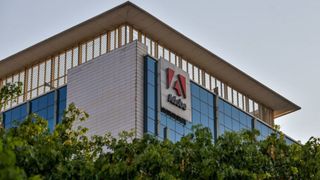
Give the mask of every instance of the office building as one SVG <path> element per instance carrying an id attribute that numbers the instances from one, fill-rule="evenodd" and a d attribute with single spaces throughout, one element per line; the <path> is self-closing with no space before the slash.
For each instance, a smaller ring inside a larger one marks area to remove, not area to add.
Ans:
<path id="1" fill-rule="evenodd" d="M 181 137 L 190 132 L 193 125 L 199 124 L 210 129 L 215 138 L 227 131 L 236 131 L 255 128 L 261 131 L 260 138 L 264 138 L 272 132 L 275 119 L 300 109 L 298 106 L 193 41 L 183 35 L 142 9 L 131 3 L 127 2 L 43 41 L 0 61 L 0 79 L 1 85 L 19 81 L 23 83 L 23 94 L 14 101 L 11 101 L 2 108 L 3 124 L 6 128 L 14 127 L 14 120 L 21 121 L 27 114 L 36 113 L 48 120 L 49 128 L 53 129 L 55 124 L 59 123 L 66 105 L 73 102 L 79 107 L 90 114 L 89 120 L 78 124 L 86 126 L 90 129 L 89 135 L 97 134 L 101 135 L 108 131 L 115 135 L 121 131 L 134 129 L 137 137 L 141 137 L 144 133 L 154 134 L 161 139 L 167 138 L 173 141 L 178 141 Z M 288 143 L 293 140 L 287 137 Z"/>

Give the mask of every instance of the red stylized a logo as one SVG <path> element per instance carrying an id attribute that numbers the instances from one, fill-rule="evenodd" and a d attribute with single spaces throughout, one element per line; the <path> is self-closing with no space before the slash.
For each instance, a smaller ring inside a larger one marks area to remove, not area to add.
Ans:
<path id="1" fill-rule="evenodd" d="M 186 80 L 185 76 L 184 76 L 180 74 L 177 75 L 177 79 L 174 83 L 173 88 L 176 92 L 178 96 L 184 95 L 183 96 L 183 98 L 186 98 Z M 170 88 L 171 84 L 172 81 L 175 73 L 173 69 L 169 68 L 166 69 L 167 77 L 167 89 Z"/>

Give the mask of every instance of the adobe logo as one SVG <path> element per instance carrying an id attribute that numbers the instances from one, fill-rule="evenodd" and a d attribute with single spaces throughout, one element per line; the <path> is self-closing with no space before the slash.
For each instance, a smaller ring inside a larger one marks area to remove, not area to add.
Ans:
<path id="1" fill-rule="evenodd" d="M 186 97 L 186 79 L 183 75 L 179 74 L 177 75 L 177 79 L 174 83 L 173 88 L 176 92 L 177 96 L 183 96 L 184 100 Z M 175 73 L 173 69 L 169 68 L 166 69 L 167 85 L 167 89 L 169 89 L 172 83 L 173 78 Z"/>
<path id="2" fill-rule="evenodd" d="M 170 93 L 169 92 L 167 101 L 179 108 L 185 111 L 187 106 L 179 97 L 181 97 L 182 96 L 185 100 L 186 98 L 186 79 L 184 75 L 178 74 L 176 79 L 173 84 L 173 87 L 172 87 L 175 91 L 178 97 L 175 96 Z M 174 70 L 168 67 L 166 70 L 166 87 L 167 89 L 171 88 L 171 86 L 175 72 Z"/>
<path id="3" fill-rule="evenodd" d="M 163 58 L 160 58 L 159 65 L 160 63 L 158 70 L 160 74 L 160 92 L 161 100 L 160 102 L 161 108 L 165 109 L 175 115 L 187 121 L 191 121 L 192 116 L 191 115 L 191 103 L 190 82 L 189 75 L 184 71 L 180 68 L 171 63 Z"/>

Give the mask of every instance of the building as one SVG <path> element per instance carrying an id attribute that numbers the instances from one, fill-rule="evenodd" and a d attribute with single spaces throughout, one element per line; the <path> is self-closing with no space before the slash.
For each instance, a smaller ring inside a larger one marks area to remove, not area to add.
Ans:
<path id="1" fill-rule="evenodd" d="M 9 102 L 1 111 L 5 128 L 13 127 L 15 121 L 21 121 L 27 114 L 36 113 L 48 120 L 49 128 L 53 129 L 55 124 L 59 123 L 66 105 L 72 102 L 89 113 L 91 118 L 86 122 L 78 123 L 86 126 L 90 129 L 89 134 L 103 134 L 110 130 L 115 136 L 119 131 L 134 129 L 137 137 L 141 137 L 144 133 L 154 134 L 161 139 L 168 138 L 173 141 L 177 141 L 184 135 L 191 131 L 193 125 L 200 124 L 205 127 L 209 127 L 215 138 L 226 131 L 238 131 L 242 129 L 258 129 L 261 133 L 260 138 L 264 138 L 274 131 L 272 127 L 276 118 L 301 109 L 298 106 L 191 40 L 132 3 L 127 2 L 39 43 L 0 61 L 0 86 L 10 82 L 23 82 L 23 94 L 14 101 Z M 291 138 L 287 137 L 287 142 L 292 142 Z"/>

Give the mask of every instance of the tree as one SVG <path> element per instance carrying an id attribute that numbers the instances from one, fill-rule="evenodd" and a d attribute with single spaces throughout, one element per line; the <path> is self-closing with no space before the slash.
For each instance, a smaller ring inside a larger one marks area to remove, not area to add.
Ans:
<path id="1" fill-rule="evenodd" d="M 257 141 L 258 131 L 227 132 L 214 142 L 209 129 L 195 126 L 192 133 L 185 136 L 177 144 L 167 140 L 160 140 L 153 136 L 148 134 L 139 139 L 135 138 L 134 132 L 122 132 L 117 139 L 108 133 L 103 136 L 86 137 L 87 128 L 81 127 L 74 127 L 73 122 L 78 121 L 83 121 L 88 118 L 88 114 L 80 110 L 72 103 L 66 110 L 62 122 L 56 126 L 54 130 L 50 133 L 46 120 L 34 114 L 30 115 L 19 125 L 10 129 L 0 129 L 0 179 L 320 179 L 320 139 L 312 138 L 304 145 L 297 144 L 289 145 L 285 142 L 283 133 L 277 131 L 263 141 Z M 8 89 L 1 97 L 10 97 L 0 101 L 4 103 L 11 98 L 16 98 L 19 93 L 12 87 L 4 87 Z M 10 85 L 16 87 L 20 85 Z"/>

